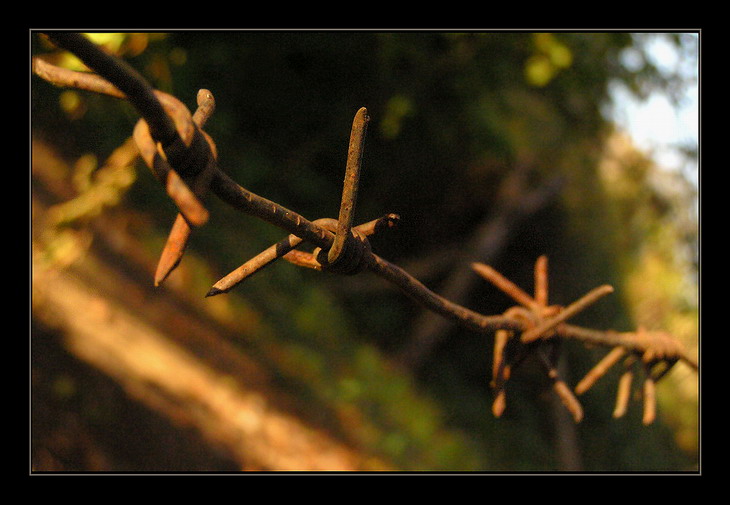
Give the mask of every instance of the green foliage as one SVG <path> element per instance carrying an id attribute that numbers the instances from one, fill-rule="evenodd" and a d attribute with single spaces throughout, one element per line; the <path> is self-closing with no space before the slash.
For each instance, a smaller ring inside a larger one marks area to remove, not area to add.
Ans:
<path id="1" fill-rule="evenodd" d="M 636 202 L 637 194 L 606 192 L 597 169 L 611 126 L 602 114 L 611 82 L 619 80 L 637 91 L 659 83 L 650 64 L 632 73 L 620 64 L 625 49 L 641 54 L 642 49 L 628 33 L 278 32 L 177 32 L 150 36 L 144 50 L 125 55 L 154 85 L 177 95 L 193 108 L 196 89 L 206 87 L 216 96 L 217 110 L 206 128 L 217 142 L 222 167 L 239 183 L 312 219 L 337 216 L 351 118 L 359 107 L 367 106 L 371 115 L 356 219 L 363 222 L 391 211 L 402 215 L 401 229 L 373 241 L 375 251 L 398 263 L 428 256 L 430 252 L 462 246 L 494 208 L 499 184 L 515 166 L 530 166 L 537 184 L 561 174 L 570 182 L 559 200 L 519 229 L 519 235 L 496 261 L 498 268 L 531 286 L 530 274 L 535 257 L 547 252 L 552 263 L 551 296 L 565 304 L 598 284 L 613 283 L 620 292 L 627 239 L 632 255 L 645 236 L 645 226 L 627 236 L 617 199 Z M 512 413 L 497 422 L 489 416 L 487 378 L 490 343 L 484 338 L 455 330 L 415 377 L 389 364 L 388 352 L 407 340 L 416 307 L 399 293 L 383 289 L 375 295 L 348 281 L 276 264 L 258 275 L 231 295 L 265 322 L 256 344 L 285 381 L 330 414 L 329 423 L 351 441 L 409 470 L 556 470 L 555 441 L 540 384 L 517 382 Z M 612 402 L 613 389 L 599 398 L 586 398 L 588 415 L 578 432 L 586 467 L 593 470 L 640 470 L 660 468 L 668 460 L 674 470 L 688 464 L 660 427 L 646 434 L 639 422 L 607 423 L 603 404 Z M 64 145 L 70 153 L 109 151 L 129 134 L 135 117 L 122 103 L 86 96 L 68 96 L 33 82 L 34 126 L 40 131 L 65 130 Z M 226 272 L 282 236 L 282 232 L 211 201 L 212 222 L 197 234 L 191 249 L 217 271 Z M 151 177 L 140 176 L 124 203 L 152 215 L 166 233 L 173 211 Z M 591 312 L 591 326 L 626 328 L 632 317 L 620 300 Z M 467 303 L 491 314 L 505 309 L 488 288 L 482 288 Z M 586 363 L 596 357 L 578 349 L 575 358 Z M 628 191 L 642 192 L 642 173 Z M 76 111 L 65 120 L 58 120 L 59 110 Z"/>

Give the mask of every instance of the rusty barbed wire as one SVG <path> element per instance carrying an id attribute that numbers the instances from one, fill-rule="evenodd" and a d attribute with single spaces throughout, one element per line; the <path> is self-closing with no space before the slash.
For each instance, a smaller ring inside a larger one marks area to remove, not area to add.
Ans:
<path id="1" fill-rule="evenodd" d="M 559 340 L 554 337 L 555 328 L 564 321 L 580 312 L 603 296 L 614 290 L 609 286 L 602 286 L 593 290 L 565 308 L 548 304 L 548 284 L 547 257 L 541 255 L 535 265 L 534 276 L 535 280 L 534 297 L 532 297 L 488 265 L 477 263 L 473 264 L 474 270 L 520 304 L 507 310 L 505 314 L 522 320 L 525 328 L 517 338 L 515 332 L 502 329 L 496 332 L 493 359 L 493 375 L 492 384 L 496 392 L 496 397 L 492 409 L 495 416 L 500 417 L 506 406 L 505 385 L 512 372 L 528 355 L 535 353 L 543 365 L 556 393 L 577 422 L 583 419 L 583 408 L 558 373 L 557 368 L 559 357 Z"/>
<path id="2" fill-rule="evenodd" d="M 548 304 L 547 257 L 541 257 L 536 261 L 534 294 L 530 295 L 487 265 L 476 263 L 472 265 L 475 272 L 511 297 L 519 304 L 500 315 L 483 315 L 436 294 L 404 270 L 373 252 L 367 237 L 396 225 L 399 218 L 395 213 L 352 227 L 368 117 L 367 108 L 360 108 L 353 119 L 339 217 L 310 221 L 299 214 L 248 190 L 231 179 L 219 168 L 216 142 L 202 129 L 215 107 L 213 93 L 204 89 L 198 92 L 198 109 L 192 115 L 185 105 L 173 96 L 151 88 L 141 76 L 124 62 L 105 53 L 81 34 L 53 32 L 46 35 L 54 44 L 77 55 L 94 73 L 72 71 L 54 66 L 39 56 L 32 59 L 33 73 L 54 85 L 77 88 L 128 100 L 142 116 L 135 126 L 133 136 L 143 160 L 163 186 L 179 210 L 165 245 L 155 275 L 155 285 L 160 285 L 180 262 L 192 229 L 207 222 L 208 213 L 201 201 L 206 193 L 212 193 L 233 208 L 266 221 L 288 232 L 288 236 L 249 260 L 214 284 L 206 296 L 220 295 L 229 291 L 257 272 L 281 258 L 297 265 L 340 274 L 351 274 L 367 270 L 397 286 L 403 293 L 430 310 L 472 331 L 494 334 L 494 358 L 491 380 L 495 395 L 492 412 L 499 417 L 506 407 L 506 385 L 513 372 L 527 356 L 534 354 L 542 364 L 554 390 L 577 423 L 583 418 L 583 408 L 557 371 L 561 344 L 566 338 L 614 349 L 577 385 L 576 394 L 583 394 L 610 368 L 625 356 L 626 371 L 620 382 L 615 417 L 625 412 L 635 362 L 642 362 L 645 376 L 643 391 L 645 423 L 653 422 L 655 415 L 654 384 L 680 360 L 696 371 L 699 366 L 672 336 L 659 332 L 623 332 L 595 330 L 567 324 L 568 320 L 614 290 L 611 286 L 600 286 L 566 307 Z M 311 253 L 296 250 L 304 241 L 316 247 Z"/>
<path id="3" fill-rule="evenodd" d="M 290 235 L 266 249 L 215 283 L 206 296 L 213 296 L 227 292 L 268 265 L 281 258 L 286 260 L 293 264 L 317 270 L 323 270 L 321 248 L 317 248 L 311 253 L 306 253 L 295 249 L 304 241 L 295 235 Z M 390 214 L 358 226 L 352 229 L 361 242 L 363 237 L 367 237 L 376 234 L 384 229 L 396 226 L 399 218 L 396 214 Z M 313 223 L 334 232 L 338 229 L 338 221 L 331 218 L 324 218 L 313 221 Z M 325 264 L 329 259 L 329 252 Z"/>
<path id="4" fill-rule="evenodd" d="M 624 371 L 619 380 L 617 391 L 616 404 L 613 414 L 616 419 L 626 414 L 632 382 L 638 368 L 643 372 L 644 378 L 641 394 L 643 401 L 643 424 L 651 424 L 656 416 L 656 409 L 655 386 L 685 354 L 685 350 L 679 341 L 664 332 L 650 332 L 641 327 L 635 332 L 624 334 L 624 338 L 629 342 L 639 344 L 634 349 L 630 350 L 623 346 L 614 348 L 585 375 L 575 388 L 576 393 L 580 395 L 587 391 L 616 364 L 624 357 Z"/>
<path id="5" fill-rule="evenodd" d="M 179 213 L 169 234 L 157 267 L 154 280 L 155 286 L 159 286 L 177 266 L 181 260 L 191 234 L 191 229 L 184 215 Z M 202 132 L 205 136 L 212 151 L 212 156 L 201 173 L 194 183 L 193 191 L 197 198 L 202 198 L 207 191 L 216 168 L 213 160 L 217 159 L 217 150 L 215 144 L 206 133 Z M 213 94 L 208 89 L 200 89 L 197 95 L 198 107 L 192 117 L 193 122 L 201 130 L 214 111 L 215 107 L 215 100 Z"/>

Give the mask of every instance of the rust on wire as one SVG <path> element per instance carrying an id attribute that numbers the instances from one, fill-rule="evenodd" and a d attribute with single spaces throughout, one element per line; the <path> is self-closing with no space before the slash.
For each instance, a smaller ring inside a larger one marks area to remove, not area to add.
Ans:
<path id="1" fill-rule="evenodd" d="M 643 401 L 643 424 L 651 424 L 656 418 L 656 383 L 668 373 L 677 362 L 684 359 L 686 352 L 678 340 L 663 332 L 649 332 L 641 327 L 635 332 L 623 334 L 624 345 L 615 347 L 587 373 L 575 388 L 576 393 L 580 395 L 586 392 L 615 365 L 624 358 L 624 371 L 619 380 L 614 417 L 621 417 L 626 413 L 636 368 L 640 368 L 644 376 L 641 394 Z M 689 365 L 694 367 L 692 362 L 688 361 Z"/>
<path id="2" fill-rule="evenodd" d="M 534 291 L 532 296 L 490 266 L 476 262 L 471 266 L 481 276 L 520 304 L 507 310 L 504 315 L 522 320 L 524 330 L 519 337 L 515 331 L 497 330 L 493 352 L 493 369 L 492 386 L 495 391 L 492 413 L 499 418 L 506 408 L 506 384 L 515 368 L 521 364 L 528 355 L 535 353 L 544 367 L 547 376 L 552 383 L 554 391 L 577 423 L 584 419 L 582 406 L 558 373 L 559 349 L 559 341 L 548 332 L 589 305 L 597 296 L 584 297 L 566 308 L 548 304 L 548 280 L 547 257 L 542 256 L 537 259 L 534 269 Z"/>
<path id="3" fill-rule="evenodd" d="M 294 250 L 303 242 L 302 238 L 292 234 L 271 246 L 246 262 L 214 284 L 214 285 L 205 296 L 215 296 L 229 291 L 254 274 L 275 261 L 282 258 L 295 264 L 319 270 L 323 270 L 323 264 L 319 261 L 317 252 L 307 253 Z M 399 218 L 393 213 L 380 218 L 358 226 L 353 229 L 362 237 L 370 236 L 383 229 L 394 226 Z M 330 218 L 314 220 L 313 224 L 321 226 L 332 232 L 337 231 L 337 221 Z"/>
<path id="4" fill-rule="evenodd" d="M 341 260 L 347 242 L 351 240 L 351 231 L 357 197 L 367 125 L 369 120 L 367 109 L 363 107 L 357 111 L 352 125 L 341 204 L 336 231 L 335 239 L 328 253 L 328 262 L 333 265 Z"/>
<path id="5" fill-rule="evenodd" d="M 613 292 L 613 288 L 607 284 L 594 289 L 564 309 L 560 310 L 557 314 L 552 317 L 541 322 L 538 326 L 527 331 L 521 337 L 524 343 L 528 343 L 544 336 L 558 325 L 564 322 L 597 301 L 597 300 L 606 295 Z"/>
<path id="6" fill-rule="evenodd" d="M 197 98 L 198 107 L 192 117 L 192 121 L 200 129 L 212 151 L 212 157 L 207 160 L 206 166 L 194 181 L 192 190 L 197 197 L 202 197 L 207 191 L 216 169 L 217 149 L 213 140 L 202 129 L 215 111 L 215 100 L 213 94 L 208 89 L 200 89 Z M 157 266 L 154 280 L 155 286 L 159 286 L 179 264 L 183 256 L 191 234 L 191 227 L 183 214 L 178 214 L 174 222 Z"/>
<path id="7" fill-rule="evenodd" d="M 141 120 L 135 125 L 133 136 L 143 159 L 188 222 L 195 226 L 203 225 L 208 220 L 208 212 L 179 174 L 180 166 L 189 167 L 190 163 L 187 158 L 173 169 L 169 158 L 184 159 L 180 152 L 181 146 L 190 147 L 195 139 L 195 128 L 192 122 L 192 117 L 186 107 L 176 98 L 166 93 L 156 90 L 143 88 L 145 93 L 151 95 L 144 100 L 145 105 L 155 101 L 167 120 Z M 78 88 L 122 99 L 130 98 L 116 83 L 113 84 L 96 74 L 74 71 L 54 66 L 41 58 L 35 56 L 32 63 L 32 68 L 37 75 L 58 86 Z M 153 126 L 158 130 L 164 130 L 166 134 L 155 137 L 150 130 Z M 58 35 L 51 40 L 66 40 Z M 125 86 L 129 89 L 137 89 L 132 86 Z M 91 64 L 97 60 L 91 57 Z M 171 127 L 175 132 L 168 132 Z M 162 139 L 167 139 L 165 144 Z"/>
<path id="8" fill-rule="evenodd" d="M 56 67 L 39 57 L 32 58 L 32 69 L 36 75 L 56 85 L 76 88 L 128 100 L 141 115 L 133 134 L 142 158 L 163 185 L 179 211 L 173 224 L 155 274 L 155 284 L 159 286 L 181 260 L 193 227 L 206 223 L 209 214 L 199 199 L 209 191 L 233 208 L 266 221 L 288 232 L 288 236 L 248 261 L 215 284 L 205 296 L 226 293 L 252 275 L 281 258 L 298 265 L 339 274 L 350 274 L 368 270 L 398 287 L 403 293 L 428 309 L 472 331 L 494 335 L 492 386 L 494 390 L 493 413 L 499 417 L 507 407 L 506 387 L 516 368 L 531 354 L 537 355 L 556 394 L 577 423 L 584 417 L 582 407 L 558 372 L 560 343 L 569 339 L 613 349 L 576 385 L 575 394 L 583 394 L 614 365 L 623 359 L 625 370 L 620 380 L 614 416 L 620 417 L 627 409 L 634 370 L 639 363 L 645 375 L 641 394 L 644 400 L 643 422 L 649 424 L 656 418 L 655 395 L 656 383 L 680 360 L 696 371 L 698 363 L 689 357 L 678 341 L 666 333 L 640 331 L 624 333 L 597 330 L 571 325 L 566 321 L 614 290 L 609 286 L 600 286 L 566 307 L 548 304 L 548 279 L 547 258 L 542 256 L 535 262 L 533 295 L 529 294 L 487 265 L 473 263 L 473 270 L 519 304 L 500 315 L 484 315 L 455 303 L 433 292 L 403 269 L 372 252 L 368 237 L 398 223 L 398 216 L 392 214 L 352 227 L 369 114 L 364 107 L 357 111 L 352 125 L 345 176 L 338 219 L 327 218 L 310 221 L 297 213 L 246 189 L 231 179 L 219 168 L 216 144 L 202 128 L 213 112 L 215 103 L 212 93 L 204 89 L 199 91 L 197 108 L 194 115 L 175 97 L 154 89 L 126 63 L 102 51 L 81 34 L 54 32 L 47 35 L 51 41 L 79 57 L 94 73 L 72 71 Z M 311 253 L 296 250 L 304 241 L 316 247 Z"/>
<path id="9" fill-rule="evenodd" d="M 616 400 L 613 415 L 614 418 L 620 418 L 624 416 L 627 411 L 627 409 L 630 397 L 634 373 L 634 372 L 629 365 L 622 374 L 618 383 Z"/>
<path id="10" fill-rule="evenodd" d="M 565 382 L 560 376 L 557 369 L 557 359 L 547 355 L 546 351 L 542 350 L 538 353 L 542 362 L 546 369 L 549 378 L 553 384 L 553 389 L 562 403 L 572 416 L 576 423 L 580 422 L 583 418 L 584 414 L 582 406 Z"/>

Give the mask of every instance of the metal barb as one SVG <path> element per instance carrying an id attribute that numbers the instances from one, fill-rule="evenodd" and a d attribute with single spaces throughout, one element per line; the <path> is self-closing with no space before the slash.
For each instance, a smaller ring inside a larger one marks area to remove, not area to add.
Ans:
<path id="1" fill-rule="evenodd" d="M 538 326 L 523 333 L 522 338 L 523 342 L 528 343 L 546 335 L 551 330 L 560 324 L 583 310 L 604 296 L 614 291 L 612 286 L 604 285 L 592 290 L 581 298 L 567 307 L 551 318 L 545 321 Z"/>
<path id="2" fill-rule="evenodd" d="M 160 286 L 169 275 L 179 264 L 185 252 L 191 233 L 191 228 L 187 221 L 182 214 L 178 214 L 174 222 L 160 257 L 155 274 L 154 281 L 155 286 Z M 211 148 L 212 154 L 202 172 L 193 183 L 193 192 L 198 197 L 202 197 L 207 191 L 217 166 L 215 162 L 217 156 L 215 144 L 206 133 L 205 138 Z M 215 109 L 215 100 L 213 94 L 208 89 L 200 89 L 197 98 L 198 107 L 192 116 L 192 120 L 198 128 L 202 128 L 210 118 Z"/>
<path id="3" fill-rule="evenodd" d="M 347 242 L 351 237 L 350 233 L 354 216 L 354 209 L 356 204 L 364 147 L 365 138 L 369 116 L 366 108 L 362 107 L 357 112 L 353 121 L 350 138 L 345 176 L 337 227 L 334 242 L 328 253 L 328 260 L 330 264 L 334 264 L 341 259 Z"/>
<path id="4" fill-rule="evenodd" d="M 535 310 L 538 306 L 531 296 L 524 291 L 489 265 L 478 263 L 473 263 L 472 267 L 478 274 L 501 290 L 522 306 Z"/>
<path id="5" fill-rule="evenodd" d="M 603 375 L 627 353 L 624 347 L 616 347 L 609 352 L 600 362 L 596 364 L 576 386 L 574 391 L 579 395 L 584 393 L 590 389 L 596 382 Z"/>
<path id="6" fill-rule="evenodd" d="M 683 355 L 683 350 L 679 342 L 660 332 L 649 332 L 640 327 L 636 332 L 624 334 L 623 339 L 624 345 L 617 345 L 597 364 L 592 368 L 578 384 L 575 389 L 576 394 L 582 394 L 589 390 L 596 382 L 600 378 L 606 374 L 610 368 L 624 358 L 624 371 L 619 380 L 614 417 L 622 417 L 627 410 L 635 369 L 640 361 L 644 377 L 642 392 L 644 405 L 643 424 L 650 424 L 656 419 L 656 383 L 667 374 Z"/>
<path id="7" fill-rule="evenodd" d="M 301 237 L 291 234 L 290 235 L 266 249 L 218 281 L 214 285 L 206 295 L 208 297 L 228 292 L 242 282 L 278 259 L 282 258 L 297 265 L 321 270 L 322 266 L 313 253 L 307 253 L 294 250 L 304 241 Z M 378 219 L 357 226 L 353 229 L 364 236 L 370 236 L 386 228 L 390 228 L 396 224 L 399 218 L 394 214 L 389 214 Z M 330 218 L 324 218 L 313 221 L 313 224 L 332 230 L 337 229 L 337 221 Z"/>
<path id="8" fill-rule="evenodd" d="M 493 415 L 500 417 L 506 407 L 506 396 L 505 387 L 510 374 L 529 354 L 536 352 L 544 366 L 547 375 L 553 383 L 553 389 L 576 423 L 583 419 L 583 410 L 580 403 L 560 377 L 557 370 L 557 364 L 559 357 L 559 341 L 533 338 L 525 339 L 525 335 L 532 331 L 539 331 L 541 335 L 555 324 L 559 324 L 560 320 L 556 321 L 555 313 L 568 317 L 595 297 L 584 297 L 563 311 L 558 307 L 548 306 L 548 284 L 547 257 L 541 256 L 536 261 L 534 271 L 534 298 L 489 266 L 478 263 L 472 264 L 475 271 L 521 304 L 506 310 L 505 316 L 520 321 L 524 330 L 520 339 L 515 336 L 515 332 L 499 329 L 495 333 L 492 374 L 492 386 L 495 391 L 495 396 L 492 408 Z M 505 352 L 509 345 L 512 349 L 510 353 Z M 545 346 L 550 346 L 549 353 Z"/>

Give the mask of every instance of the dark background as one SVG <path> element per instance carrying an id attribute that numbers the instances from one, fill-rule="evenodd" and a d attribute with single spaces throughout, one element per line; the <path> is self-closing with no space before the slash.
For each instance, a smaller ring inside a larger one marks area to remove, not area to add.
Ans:
<path id="1" fill-rule="evenodd" d="M 375 252 L 409 271 L 430 288 L 484 314 L 499 314 L 513 303 L 470 271 L 471 261 L 487 262 L 529 292 L 536 258 L 549 256 L 551 302 L 566 305 L 597 285 L 611 283 L 617 291 L 575 319 L 575 323 L 599 329 L 633 330 L 639 325 L 674 332 L 691 350 L 697 346 L 697 222 L 691 218 L 697 190 L 680 177 L 668 175 L 621 137 L 605 114 L 611 84 L 623 83 L 641 97 L 660 90 L 681 98 L 686 83 L 653 67 L 648 59 L 629 70 L 621 61 L 627 50 L 644 56 L 646 37 L 667 36 L 686 58 L 696 53 L 696 39 L 687 34 L 569 33 L 497 32 L 493 33 L 301 31 L 181 32 L 125 34 L 98 40 L 138 69 L 156 88 L 172 93 L 193 109 L 198 88 L 211 89 L 218 106 L 206 129 L 217 143 L 221 168 L 240 184 L 311 219 L 337 216 L 351 121 L 362 105 L 371 113 L 355 220 L 364 222 L 390 212 L 401 215 L 400 227 L 371 240 Z M 33 325 L 31 329 L 31 468 L 35 471 L 226 471 L 240 469 L 283 470 L 272 463 L 247 464 L 229 439 L 221 443 L 181 406 L 184 422 L 144 394 L 131 392 L 129 384 L 68 344 L 73 319 L 53 316 L 36 288 L 60 272 L 77 279 L 92 257 L 103 257 L 141 292 L 145 301 L 133 312 L 143 319 L 154 302 L 184 297 L 186 315 L 197 313 L 215 336 L 266 371 L 266 384 L 280 409 L 323 431 L 370 462 L 373 457 L 395 471 L 583 471 L 612 472 L 695 471 L 699 468 L 697 377 L 680 366 L 660 387 L 659 420 L 652 426 L 642 426 L 639 400 L 632 403 L 626 418 L 611 419 L 617 374 L 610 374 L 582 399 L 587 418 L 575 427 L 554 400 L 545 377 L 529 361 L 511 380 L 506 414 L 498 420 L 490 414 L 491 339 L 444 323 L 371 274 L 343 277 L 303 270 L 283 262 L 267 268 L 220 300 L 202 296 L 217 279 L 285 234 L 210 197 L 211 222 L 194 234 L 186 258 L 168 281 L 173 287 L 149 291 L 153 266 L 176 211 L 141 161 L 126 177 L 104 178 L 101 162 L 130 135 L 138 116 L 128 104 L 111 98 L 59 89 L 34 76 L 30 87 L 33 152 Z M 570 342 L 564 346 L 566 381 L 573 386 L 605 351 Z M 179 333 L 181 321 L 160 311 L 155 320 L 163 335 Z M 31 34 L 31 54 L 63 55 L 36 33 Z M 125 239 L 125 248 L 109 253 L 113 230 Z M 58 205 L 94 194 L 85 207 Z M 83 278 L 105 299 L 92 271 Z M 214 351 L 188 346 L 197 356 Z M 689 146 L 688 157 L 697 156 L 697 146 Z M 56 218 L 60 208 L 74 217 Z"/>

